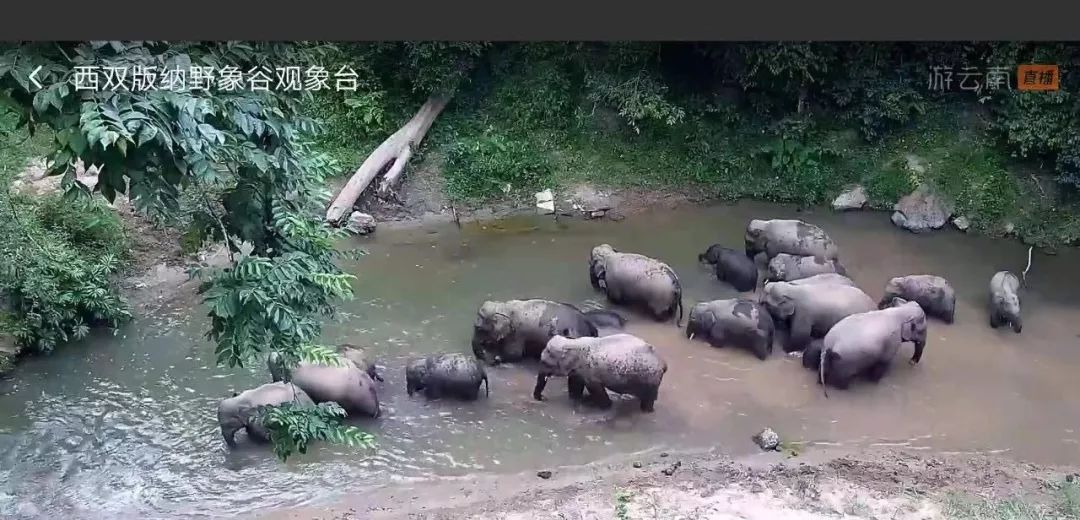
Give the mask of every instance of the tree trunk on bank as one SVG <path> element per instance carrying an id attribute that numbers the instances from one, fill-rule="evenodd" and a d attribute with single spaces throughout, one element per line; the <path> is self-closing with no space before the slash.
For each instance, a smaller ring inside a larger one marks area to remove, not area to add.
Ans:
<path id="1" fill-rule="evenodd" d="M 364 161 L 332 201 L 326 213 L 326 221 L 335 226 L 340 225 L 349 215 L 356 201 L 374 179 L 384 172 L 383 179 L 378 189 L 379 196 L 384 196 L 390 193 L 398 182 L 413 151 L 420 143 L 434 121 L 450 100 L 451 95 L 432 95 L 409 121 L 377 147 Z"/>

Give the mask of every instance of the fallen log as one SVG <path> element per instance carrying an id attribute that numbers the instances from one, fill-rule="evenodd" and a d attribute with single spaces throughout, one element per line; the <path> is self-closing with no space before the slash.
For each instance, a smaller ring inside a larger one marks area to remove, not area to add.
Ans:
<path id="1" fill-rule="evenodd" d="M 330 224 L 338 226 L 349 216 L 356 201 L 372 181 L 384 172 L 383 180 L 378 189 L 380 196 L 390 193 L 400 178 L 415 148 L 419 145 L 434 121 L 446 106 L 450 99 L 450 95 L 432 95 L 409 121 L 378 146 L 363 162 L 335 197 L 327 210 L 325 219 Z"/>

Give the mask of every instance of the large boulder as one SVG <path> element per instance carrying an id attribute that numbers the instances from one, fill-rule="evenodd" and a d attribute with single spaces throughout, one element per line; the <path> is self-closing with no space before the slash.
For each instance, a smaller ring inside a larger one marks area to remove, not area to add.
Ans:
<path id="1" fill-rule="evenodd" d="M 541 215 L 550 215 L 555 213 L 556 211 L 554 200 L 554 195 L 550 189 L 546 189 L 543 191 L 535 193 L 537 212 Z"/>
<path id="2" fill-rule="evenodd" d="M 891 220 L 897 226 L 917 233 L 941 228 L 948 222 L 953 210 L 951 203 L 926 184 L 922 184 L 912 193 L 904 197 L 895 204 Z"/>
<path id="3" fill-rule="evenodd" d="M 352 233 L 362 235 L 366 235 L 374 232 L 376 228 L 376 221 L 374 217 L 368 214 L 358 211 L 354 211 L 350 216 L 346 225 L 346 230 Z"/>
<path id="4" fill-rule="evenodd" d="M 862 209 L 868 203 L 868 197 L 863 186 L 859 185 L 855 185 L 835 198 L 832 203 L 832 209 L 842 211 Z"/>
<path id="5" fill-rule="evenodd" d="M 620 201 L 616 196 L 598 190 L 593 186 L 586 184 L 581 184 L 573 189 L 570 196 L 567 200 L 572 208 L 580 212 L 587 218 L 601 218 L 616 207 Z"/>

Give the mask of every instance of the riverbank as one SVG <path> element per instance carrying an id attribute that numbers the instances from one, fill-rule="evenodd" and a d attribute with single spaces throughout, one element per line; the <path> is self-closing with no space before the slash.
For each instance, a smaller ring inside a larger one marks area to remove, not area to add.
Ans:
<path id="1" fill-rule="evenodd" d="M 1043 467 L 993 456 L 886 450 L 854 452 L 818 451 L 791 458 L 774 452 L 733 460 L 716 450 L 672 453 L 653 451 L 627 455 L 585 466 L 547 469 L 544 478 L 533 472 L 508 475 L 475 475 L 394 485 L 346 495 L 333 505 L 285 510 L 257 516 L 271 520 L 434 519 L 522 519 L 545 518 L 580 519 L 745 519 L 756 520 L 849 518 L 906 520 L 953 519 L 1022 519 L 1077 518 L 1080 513 L 1080 487 L 1073 481 L 1077 468 Z"/>

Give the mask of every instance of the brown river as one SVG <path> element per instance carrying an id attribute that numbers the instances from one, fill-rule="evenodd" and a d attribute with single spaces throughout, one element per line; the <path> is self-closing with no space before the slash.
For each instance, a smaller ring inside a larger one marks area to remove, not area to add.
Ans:
<path id="1" fill-rule="evenodd" d="M 475 472 L 513 472 L 577 464 L 642 449 L 719 447 L 736 456 L 755 452 L 750 436 L 767 425 L 805 448 L 895 446 L 946 452 L 992 452 L 1036 463 L 1080 464 L 1080 250 L 1049 256 L 1036 253 L 1024 292 L 1024 334 L 990 329 L 985 308 L 989 278 L 999 269 L 1024 270 L 1027 248 L 1019 243 L 969 236 L 951 229 L 919 236 L 893 228 L 884 213 L 797 212 L 781 205 L 745 204 L 649 212 L 617 223 L 524 218 L 475 224 L 380 230 L 375 238 L 356 241 L 371 254 L 345 266 L 358 277 L 355 300 L 343 304 L 344 314 L 325 328 L 325 343 L 348 341 L 374 348 L 385 371 L 382 418 L 353 421 L 375 433 L 379 447 L 370 451 L 323 445 L 282 465 L 265 446 L 247 445 L 228 453 L 218 433 L 215 411 L 218 399 L 269 380 L 264 363 L 236 371 L 215 367 L 212 346 L 203 338 L 205 310 L 184 300 L 131 324 L 114 335 L 102 332 L 44 358 L 30 359 L 0 385 L 0 517 L 105 519 L 226 517 L 335 500 L 341 493 L 396 481 Z M 571 405 L 562 381 L 552 380 L 544 403 L 532 400 L 533 371 L 525 365 L 490 369 L 491 397 L 474 403 L 428 402 L 405 394 L 403 365 L 407 356 L 436 351 L 467 351 L 475 310 L 484 299 L 547 298 L 591 307 L 603 303 L 588 283 L 586 259 L 592 246 L 602 243 L 660 258 L 679 271 L 686 305 L 736 294 L 697 262 L 697 254 L 716 241 L 740 249 L 745 225 L 750 218 L 801 218 L 821 226 L 837 241 L 850 276 L 874 299 L 891 276 L 931 272 L 948 278 L 958 292 L 955 325 L 933 321 L 922 364 L 897 363 L 879 384 L 862 383 L 824 397 L 811 372 L 779 348 L 764 362 L 743 351 L 686 341 L 682 329 L 632 315 L 629 330 L 657 345 L 669 366 L 654 414 L 641 414 L 633 401 L 619 401 L 607 412 Z"/>

